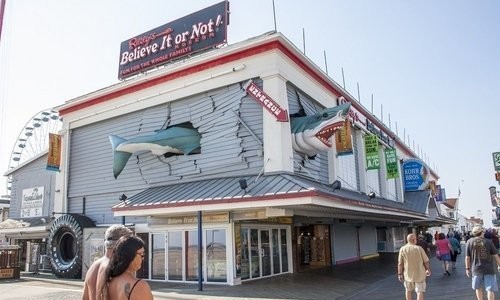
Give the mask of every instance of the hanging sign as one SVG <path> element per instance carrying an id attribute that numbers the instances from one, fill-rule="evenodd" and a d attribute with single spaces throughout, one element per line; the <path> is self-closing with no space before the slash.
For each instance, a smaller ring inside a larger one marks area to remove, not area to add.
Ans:
<path id="1" fill-rule="evenodd" d="M 385 156 L 387 175 L 387 179 L 394 179 L 399 177 L 398 165 L 398 161 L 395 149 L 387 148 L 384 152 Z"/>
<path id="2" fill-rule="evenodd" d="M 439 202 L 443 201 L 441 185 L 436 185 L 436 188 L 435 199 L 438 203 Z"/>
<path id="3" fill-rule="evenodd" d="M 493 158 L 494 166 L 495 171 L 500 171 L 500 152 L 495 152 L 493 153 L 492 154 Z"/>
<path id="4" fill-rule="evenodd" d="M 404 180 L 404 187 L 405 191 L 416 191 L 423 190 L 427 187 L 429 180 L 429 170 L 425 164 L 421 160 L 417 159 L 410 159 L 403 162 Z"/>
<path id="5" fill-rule="evenodd" d="M 283 109 L 269 96 L 257 86 L 254 82 L 250 80 L 243 87 L 249 95 L 276 118 L 280 122 L 288 122 L 288 115 L 287 110 Z"/>
<path id="6" fill-rule="evenodd" d="M 366 169 L 369 170 L 375 170 L 380 168 L 379 147 L 377 136 L 369 134 L 368 134 L 364 136 L 365 151 L 366 161 Z"/>
<path id="7" fill-rule="evenodd" d="M 49 148 L 46 169 L 52 171 L 60 171 L 61 151 L 61 135 L 50 133 L 49 134 Z"/>
<path id="8" fill-rule="evenodd" d="M 336 146 L 337 156 L 353 154 L 352 136 L 351 133 L 351 124 L 347 118 L 342 127 L 342 128 L 335 133 L 335 142 Z"/>

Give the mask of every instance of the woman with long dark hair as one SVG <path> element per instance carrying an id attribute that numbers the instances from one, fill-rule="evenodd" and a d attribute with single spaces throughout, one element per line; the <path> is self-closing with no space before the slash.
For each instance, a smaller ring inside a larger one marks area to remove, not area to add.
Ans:
<path id="1" fill-rule="evenodd" d="M 144 242 L 138 237 L 134 236 L 124 237 L 119 239 L 115 246 L 112 257 L 109 264 L 107 272 L 107 285 L 105 285 L 107 290 L 103 291 L 102 295 L 107 296 L 109 300 L 146 300 L 153 299 L 151 290 L 147 282 L 141 279 L 137 279 L 135 275 L 136 271 L 140 269 L 143 261 L 145 249 L 144 248 Z"/>

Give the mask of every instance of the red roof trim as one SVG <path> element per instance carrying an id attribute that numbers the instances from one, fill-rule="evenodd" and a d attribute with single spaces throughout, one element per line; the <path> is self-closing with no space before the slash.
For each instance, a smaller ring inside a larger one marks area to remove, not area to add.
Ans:
<path id="1" fill-rule="evenodd" d="M 164 75 L 160 77 L 156 78 L 127 87 L 120 90 L 91 99 L 60 110 L 59 113 L 62 116 L 69 113 L 95 105 L 99 104 L 118 97 L 145 89 L 151 87 L 179 78 L 200 72 L 212 68 L 228 63 L 249 57 L 275 49 L 285 50 L 286 48 L 281 45 L 279 41 L 273 41 L 247 49 L 242 51 L 226 55 L 207 62 L 203 63 L 184 69 Z"/>

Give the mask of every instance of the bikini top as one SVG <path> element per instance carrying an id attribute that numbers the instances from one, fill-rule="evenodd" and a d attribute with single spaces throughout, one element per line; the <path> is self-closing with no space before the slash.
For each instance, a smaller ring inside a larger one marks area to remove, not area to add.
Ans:
<path id="1" fill-rule="evenodd" d="M 131 297 L 132 292 L 139 281 L 141 281 L 141 279 L 138 279 L 134 284 L 132 287 L 128 296 L 128 299 L 130 300 L 130 295 Z"/>

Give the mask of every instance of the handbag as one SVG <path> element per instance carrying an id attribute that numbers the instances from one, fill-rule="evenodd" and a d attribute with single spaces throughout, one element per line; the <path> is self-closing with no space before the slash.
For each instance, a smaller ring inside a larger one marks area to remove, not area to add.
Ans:
<path id="1" fill-rule="evenodd" d="M 436 258 L 439 260 L 441 260 L 441 254 L 439 250 L 436 250 Z"/>

